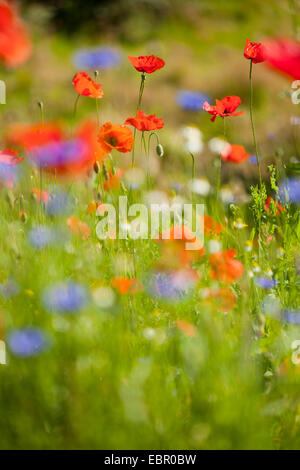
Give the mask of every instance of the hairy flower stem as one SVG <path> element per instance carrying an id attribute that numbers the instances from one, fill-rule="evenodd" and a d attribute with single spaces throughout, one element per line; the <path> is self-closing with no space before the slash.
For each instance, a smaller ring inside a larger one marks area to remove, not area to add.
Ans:
<path id="1" fill-rule="evenodd" d="M 141 107 L 141 105 L 144 88 L 146 76 L 145 73 L 142 73 L 141 75 L 141 79 L 139 93 L 138 97 L 137 112 Z M 134 130 L 134 142 L 132 152 L 132 167 L 134 166 L 135 158 L 134 160 L 135 148 L 135 143 L 136 131 L 136 127 Z"/>
<path id="2" fill-rule="evenodd" d="M 77 111 L 77 107 L 80 96 L 79 94 L 78 94 L 75 100 L 73 112 L 72 122 L 71 129 L 71 135 L 73 135 L 73 132 L 75 121 Z"/>
<path id="3" fill-rule="evenodd" d="M 96 102 L 96 114 L 97 124 L 97 128 L 98 130 L 100 126 L 100 122 L 99 107 L 98 98 L 95 98 Z M 97 70 L 94 72 L 95 80 L 96 82 L 99 74 L 99 72 Z"/>
<path id="4" fill-rule="evenodd" d="M 253 89 L 252 74 L 252 70 L 253 62 L 254 61 L 250 60 L 250 69 L 249 73 L 250 89 L 250 116 L 252 131 L 254 144 L 256 155 L 258 171 L 259 176 L 260 188 L 261 190 L 262 185 L 262 181 L 260 164 L 258 152 L 256 137 L 254 125 L 253 116 Z"/>
<path id="5" fill-rule="evenodd" d="M 216 199 L 218 200 L 220 195 L 221 177 L 222 159 L 222 152 L 220 152 L 220 156 L 218 169 L 217 184 L 216 195 Z M 226 122 L 224 116 L 223 118 L 223 135 L 225 139 L 226 137 Z"/>
<path id="6" fill-rule="evenodd" d="M 39 171 L 40 189 L 40 202 L 41 214 L 41 218 L 42 220 L 43 210 L 43 199 L 42 195 L 43 189 L 43 172 L 41 164 L 39 167 Z M 39 109 L 40 107 L 41 120 L 42 126 L 44 123 L 44 109 L 43 102 L 38 102 Z"/>
<path id="7" fill-rule="evenodd" d="M 252 72 L 253 62 L 251 59 L 250 62 L 249 78 L 250 84 L 250 116 L 253 138 L 256 155 L 257 163 L 259 178 L 259 182 L 260 192 L 262 189 L 262 180 L 260 162 L 258 152 L 256 137 L 253 118 L 253 89 Z M 259 227 L 258 240 L 258 263 L 260 263 L 261 253 L 261 219 L 262 207 L 260 207 L 259 218 L 258 223 Z"/>
<path id="8" fill-rule="evenodd" d="M 193 206 L 193 195 L 194 185 L 195 169 L 195 160 L 194 155 L 190 152 L 189 152 L 192 159 L 192 181 L 191 190 L 191 194 L 192 208 Z"/>

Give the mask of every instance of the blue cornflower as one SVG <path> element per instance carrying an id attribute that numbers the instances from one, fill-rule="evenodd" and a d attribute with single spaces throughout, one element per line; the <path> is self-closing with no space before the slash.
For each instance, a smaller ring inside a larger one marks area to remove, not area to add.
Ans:
<path id="1" fill-rule="evenodd" d="M 31 245 L 36 248 L 39 249 L 43 248 L 52 244 L 56 243 L 58 238 L 55 230 L 46 226 L 38 226 L 33 228 L 32 228 L 28 234 L 28 238 Z"/>
<path id="2" fill-rule="evenodd" d="M 202 108 L 205 101 L 210 101 L 210 96 L 200 92 L 196 92 L 187 90 L 181 90 L 183 91 L 179 91 L 176 95 L 176 101 L 178 105 L 182 108 L 186 110 L 195 111 L 200 111 L 204 110 Z"/>
<path id="3" fill-rule="evenodd" d="M 24 327 L 26 328 L 12 330 L 8 335 L 7 340 L 8 345 L 12 353 L 17 356 L 25 358 L 31 356 L 35 356 L 39 354 L 43 351 L 49 346 L 49 342 L 47 341 L 44 333 L 41 329 L 33 327 Z"/>
<path id="4" fill-rule="evenodd" d="M 86 151 L 86 145 L 81 140 L 77 139 L 67 141 L 50 143 L 36 148 L 31 152 L 31 156 L 35 164 L 40 167 L 61 169 L 60 168 L 70 165 L 75 164 L 83 159 Z"/>
<path id="5" fill-rule="evenodd" d="M 271 289 L 275 287 L 278 283 L 278 281 L 274 279 L 261 276 L 263 277 L 256 277 L 255 280 L 255 284 L 259 287 L 263 289 Z"/>
<path id="6" fill-rule="evenodd" d="M 46 289 L 43 294 L 42 299 L 45 309 L 53 313 L 75 313 L 83 308 L 87 302 L 87 292 L 85 288 L 81 285 L 77 283 L 69 281 L 70 282 L 66 282 L 58 283 Z"/>
<path id="7" fill-rule="evenodd" d="M 66 192 L 60 190 L 60 191 L 50 193 L 50 197 L 46 207 L 48 214 L 53 215 L 65 214 L 65 213 L 70 211 L 71 209 L 72 202 L 70 197 L 69 196 Z"/>
<path id="8" fill-rule="evenodd" d="M 284 314 L 284 318 L 287 323 L 294 324 L 300 324 L 300 312 L 293 312 L 286 310 L 282 313 Z"/>
<path id="9" fill-rule="evenodd" d="M 279 193 L 281 197 L 284 202 L 289 202 L 300 203 L 300 180 L 295 178 L 290 178 L 292 179 L 285 180 L 279 187 Z"/>
<path id="10" fill-rule="evenodd" d="M 175 301 L 183 298 L 188 295 L 195 284 L 195 279 L 190 272 L 183 270 L 185 271 L 170 272 L 172 273 L 162 272 L 158 272 L 154 273 L 148 285 L 149 293 L 153 295 L 162 299 Z"/>
<path id="11" fill-rule="evenodd" d="M 115 67 L 119 65 L 121 61 L 121 57 L 119 52 L 113 48 L 107 47 L 100 47 L 96 48 L 82 49 L 75 53 L 74 58 L 74 64 L 76 68 L 80 69 L 84 69 L 88 68 L 93 69 L 107 69 Z"/>
<path id="12" fill-rule="evenodd" d="M 257 164 L 257 160 L 256 155 L 252 155 L 248 158 L 248 162 L 251 164 L 255 165 Z"/>

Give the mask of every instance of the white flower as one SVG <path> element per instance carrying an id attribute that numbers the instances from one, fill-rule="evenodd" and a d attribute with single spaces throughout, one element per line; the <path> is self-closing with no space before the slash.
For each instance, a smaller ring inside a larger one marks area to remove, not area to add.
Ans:
<path id="1" fill-rule="evenodd" d="M 209 194 L 210 190 L 210 184 L 208 180 L 204 178 L 200 178 L 198 179 L 194 179 L 194 181 L 190 180 L 189 183 L 189 187 L 191 191 L 195 193 L 203 196 L 207 196 Z"/>
<path id="2" fill-rule="evenodd" d="M 210 141 L 208 143 L 209 148 L 212 153 L 218 154 L 222 153 L 223 150 L 230 150 L 230 144 L 223 139 L 221 139 L 217 137 L 210 139 Z"/>
<path id="3" fill-rule="evenodd" d="M 184 139 L 184 145 L 187 151 L 192 153 L 195 154 L 200 154 L 203 150 L 204 145 L 202 139 L 203 135 L 201 131 L 196 127 L 192 126 L 187 126 L 182 129 L 181 133 Z"/>

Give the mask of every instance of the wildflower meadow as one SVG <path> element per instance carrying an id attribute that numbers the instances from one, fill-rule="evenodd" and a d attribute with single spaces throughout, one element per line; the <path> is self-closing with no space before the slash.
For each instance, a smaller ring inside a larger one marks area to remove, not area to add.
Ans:
<path id="1" fill-rule="evenodd" d="M 86 11 L 79 2 L 0 1 L 0 449 L 53 450 L 114 449 L 181 450 L 283 450 L 300 448 L 300 82 L 300 4 L 298 0 L 253 1 L 193 0 L 86 2 Z"/>

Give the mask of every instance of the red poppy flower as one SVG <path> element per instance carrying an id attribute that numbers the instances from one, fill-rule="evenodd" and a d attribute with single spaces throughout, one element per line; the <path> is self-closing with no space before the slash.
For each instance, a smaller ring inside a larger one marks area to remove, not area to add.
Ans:
<path id="1" fill-rule="evenodd" d="M 67 224 L 71 230 L 75 235 L 79 236 L 84 240 L 86 240 L 90 235 L 90 229 L 87 224 L 83 222 L 74 215 L 71 216 L 71 217 L 67 219 Z"/>
<path id="2" fill-rule="evenodd" d="M 222 157 L 223 161 L 227 161 L 235 163 L 240 163 L 249 158 L 250 154 L 247 154 L 245 149 L 244 146 L 240 145 L 234 145 L 234 144 L 229 146 L 225 146 L 222 152 Z"/>
<path id="3" fill-rule="evenodd" d="M 265 209 L 267 213 L 270 213 L 270 207 L 271 203 L 273 207 L 272 213 L 275 209 L 276 210 L 275 215 L 279 215 L 281 211 L 282 212 L 285 212 L 285 209 L 281 206 L 279 202 L 274 200 L 273 198 L 269 196 L 267 199 L 265 206 Z"/>
<path id="4" fill-rule="evenodd" d="M 160 118 L 156 118 L 155 114 L 151 115 L 146 115 L 143 111 L 139 110 L 138 109 L 136 117 L 128 118 L 127 119 L 124 124 L 127 125 L 131 125 L 135 127 L 137 129 L 141 131 L 150 131 L 157 130 L 163 128 L 164 124 L 163 120 Z"/>
<path id="5" fill-rule="evenodd" d="M 271 67 L 278 71 L 288 75 L 295 79 L 300 79 L 300 42 L 294 40 L 289 38 L 277 38 L 268 40 L 264 43 L 265 47 L 266 63 Z"/>
<path id="6" fill-rule="evenodd" d="M 185 319 L 179 320 L 181 319 L 177 319 L 176 322 L 177 327 L 187 336 L 192 337 L 196 337 L 197 335 L 197 328 L 192 324 L 186 320 Z"/>
<path id="7" fill-rule="evenodd" d="M 220 309 L 225 312 L 232 310 L 236 303 L 236 296 L 232 290 L 228 288 L 210 288 L 204 290 L 202 299 L 207 302 L 208 301 L 213 302 L 216 306 L 218 310 Z"/>
<path id="8" fill-rule="evenodd" d="M 74 77 L 72 82 L 78 94 L 81 95 L 93 98 L 102 98 L 104 94 L 100 84 L 97 83 L 93 80 L 91 78 L 86 72 L 78 72 Z"/>
<path id="9" fill-rule="evenodd" d="M 149 56 L 142 56 L 136 57 L 128 56 L 129 59 L 132 64 L 138 72 L 148 73 L 152 73 L 161 68 L 165 65 L 165 61 L 160 58 L 153 55 Z"/>
<path id="10" fill-rule="evenodd" d="M 35 124 L 20 124 L 12 124 L 8 129 L 6 138 L 10 144 L 19 146 L 23 147 L 27 150 L 31 150 L 34 148 L 48 143 L 61 141 L 63 137 L 63 133 L 61 129 L 57 124 L 53 123 L 47 123 L 43 124 L 39 123 Z"/>
<path id="11" fill-rule="evenodd" d="M 230 283 L 234 281 L 238 278 L 243 275 L 244 269 L 243 264 L 239 261 L 234 259 L 236 255 L 236 250 L 232 249 L 227 250 L 211 254 L 209 259 L 211 267 L 211 272 L 210 274 L 212 279 L 217 279 L 217 280 Z"/>
<path id="12" fill-rule="evenodd" d="M 241 98 L 237 96 L 227 96 L 220 100 L 216 99 L 216 106 L 211 105 L 210 106 L 208 102 L 204 102 L 203 109 L 213 116 L 211 119 L 212 122 L 214 122 L 217 116 L 224 117 L 231 116 L 235 116 L 242 115 L 244 111 L 235 113 L 235 111 L 241 103 Z"/>
<path id="13" fill-rule="evenodd" d="M 32 190 L 32 194 L 36 197 L 37 201 L 42 202 L 40 201 L 47 203 L 49 200 L 49 192 L 42 190 L 42 193 L 39 189 L 35 188 Z"/>
<path id="14" fill-rule="evenodd" d="M 18 152 L 13 150 L 8 149 L 4 149 L 6 150 L 0 151 L 0 164 L 2 163 L 7 165 L 14 166 L 20 163 L 25 159 L 21 157 L 18 157 Z"/>
<path id="15" fill-rule="evenodd" d="M 204 218 L 204 231 L 205 235 L 216 235 L 220 234 L 223 230 L 223 226 L 218 222 L 214 220 L 211 216 L 207 215 L 205 215 Z"/>
<path id="16" fill-rule="evenodd" d="M 133 134 L 129 128 L 124 125 L 118 124 L 114 125 L 110 122 L 106 122 L 100 129 L 98 135 L 98 140 L 104 152 L 109 153 L 114 149 L 120 151 L 118 152 L 126 153 L 131 151 L 133 146 L 134 140 Z"/>
<path id="17" fill-rule="evenodd" d="M 119 293 L 123 295 L 126 294 L 133 294 L 138 290 L 141 288 L 141 287 L 136 279 L 129 279 L 125 277 L 116 277 L 111 280 L 111 284 Z"/>
<path id="18" fill-rule="evenodd" d="M 10 3 L 4 0 L 0 1 L 0 59 L 9 67 L 15 67 L 21 65 L 27 60 L 31 53 L 32 47 L 26 28 L 21 20 L 18 16 L 15 7 Z"/>
<path id="19" fill-rule="evenodd" d="M 253 61 L 254 64 L 259 63 L 265 61 L 265 55 L 264 46 L 260 43 L 251 42 L 249 39 L 247 39 L 244 51 L 244 56 L 245 58 Z"/>

